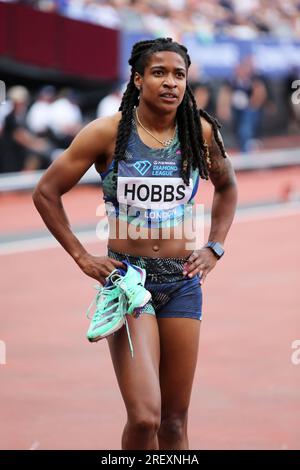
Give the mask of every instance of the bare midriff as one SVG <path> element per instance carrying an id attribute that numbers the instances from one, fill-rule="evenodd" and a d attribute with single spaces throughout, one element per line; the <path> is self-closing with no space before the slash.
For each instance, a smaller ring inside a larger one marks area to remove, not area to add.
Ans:
<path id="1" fill-rule="evenodd" d="M 108 247 L 115 251 L 130 254 L 136 256 L 144 256 L 156 258 L 164 257 L 162 258 L 172 257 L 176 258 L 187 257 L 195 248 L 195 239 L 185 238 L 182 225 L 177 227 L 176 230 L 173 228 L 146 228 L 140 227 L 136 229 L 126 222 L 118 220 L 114 220 L 110 227 L 110 237 L 108 241 Z M 180 239 L 178 233 L 183 233 Z"/>

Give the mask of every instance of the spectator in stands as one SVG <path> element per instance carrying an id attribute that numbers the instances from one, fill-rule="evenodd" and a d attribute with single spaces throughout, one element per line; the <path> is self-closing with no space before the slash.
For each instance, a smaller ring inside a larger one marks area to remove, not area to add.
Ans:
<path id="1" fill-rule="evenodd" d="M 82 114 L 78 104 L 78 98 L 74 91 L 66 88 L 60 91 L 58 98 L 49 106 L 49 126 L 54 143 L 55 142 L 56 146 L 63 149 L 68 147 L 76 134 L 78 133 L 82 126 Z"/>
<path id="2" fill-rule="evenodd" d="M 256 148 L 257 140 L 261 133 L 261 128 L 264 108 L 268 99 L 268 94 L 266 85 L 263 79 L 259 76 L 254 74 L 252 61 L 251 58 L 246 58 L 236 67 L 235 74 L 232 80 L 225 84 L 224 88 L 220 90 L 220 95 L 229 95 L 229 99 L 224 100 L 225 105 L 227 102 L 231 107 L 231 111 L 224 109 L 224 103 L 222 109 L 223 116 L 232 116 L 233 128 L 237 138 L 239 150 L 242 152 L 247 152 Z"/>
<path id="3" fill-rule="evenodd" d="M 29 128 L 32 132 L 36 134 L 44 137 L 47 133 L 49 125 L 49 111 L 51 103 L 55 100 L 56 91 L 54 87 L 50 85 L 41 88 L 38 94 L 36 101 L 31 106 L 27 115 L 26 121 Z"/>
<path id="4" fill-rule="evenodd" d="M 8 97 L 11 103 L 12 108 L 9 114 L 5 117 L 2 132 L 1 141 L 1 162 L 0 164 L 1 172 L 11 172 L 25 170 L 33 170 L 46 167 L 49 163 L 48 150 L 48 144 L 46 140 L 35 136 L 29 130 L 26 124 L 26 113 L 29 101 L 29 92 L 24 86 L 14 86 L 8 90 Z"/>
<path id="5" fill-rule="evenodd" d="M 108 116 L 110 116 L 118 112 L 121 102 L 123 94 L 126 88 L 127 87 L 122 84 L 117 84 L 111 93 L 103 98 L 98 105 L 97 109 L 97 113 L 96 113 L 98 118 Z"/>
<path id="6" fill-rule="evenodd" d="M 204 80 L 200 80 L 195 82 L 190 83 L 191 88 L 194 94 L 195 99 L 197 104 L 197 107 L 203 109 L 209 113 L 209 114 L 213 114 L 214 110 L 212 90 L 210 85 L 208 81 Z"/>
<path id="7" fill-rule="evenodd" d="M 79 19 L 112 28 L 157 34 L 165 33 L 172 36 L 171 31 L 176 36 L 189 32 L 193 32 L 205 39 L 214 37 L 220 33 L 230 37 L 245 39 L 251 39 L 268 34 L 274 36 L 287 38 L 300 36 L 299 7 L 298 0 L 248 0 L 241 1 L 235 0 L 122 0 L 19 0 L 19 2 L 27 4 L 46 12 L 58 12 L 71 18 Z"/>

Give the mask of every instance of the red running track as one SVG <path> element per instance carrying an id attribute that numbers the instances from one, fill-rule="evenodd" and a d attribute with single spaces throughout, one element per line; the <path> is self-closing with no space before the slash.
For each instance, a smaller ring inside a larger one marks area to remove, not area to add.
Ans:
<path id="1" fill-rule="evenodd" d="M 204 287 L 204 318 L 202 323 L 199 356 L 190 409 L 189 428 L 190 448 L 195 449 L 300 449 L 300 408 L 299 404 L 300 366 L 292 363 L 292 342 L 300 338 L 299 293 L 299 214 L 286 216 L 236 222 L 228 238 L 226 255 L 209 276 Z M 46 250 L 1 256 L 1 316 L 0 339 L 6 343 L 6 365 L 0 365 L 1 398 L 0 405 L 0 449 L 119 449 L 125 413 L 105 341 L 90 345 L 84 337 L 89 323 L 84 314 L 94 294 L 93 281 L 83 275 L 60 247 Z M 95 253 L 104 253 L 104 244 L 96 243 L 88 247 Z"/>

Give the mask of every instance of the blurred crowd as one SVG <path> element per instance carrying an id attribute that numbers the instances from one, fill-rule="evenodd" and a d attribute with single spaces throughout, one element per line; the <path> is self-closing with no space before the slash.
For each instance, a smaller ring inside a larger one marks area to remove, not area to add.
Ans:
<path id="1" fill-rule="evenodd" d="M 157 36 L 170 36 L 180 41 L 182 34 L 192 32 L 207 41 L 215 37 L 223 36 L 241 39 L 254 39 L 263 35 L 269 35 L 279 38 L 300 38 L 300 0 L 168 0 L 2 0 L 6 1 L 17 1 L 31 5 L 40 10 L 59 13 L 68 17 L 98 24 L 108 27 L 130 31 L 151 33 Z"/>
<path id="2" fill-rule="evenodd" d="M 40 89 L 36 97 L 32 97 L 27 89 L 23 86 L 18 85 L 12 87 L 8 90 L 6 102 L 0 106 L 0 172 L 11 172 L 44 169 L 68 146 L 83 125 L 83 117 L 77 102 L 77 97 L 72 89 L 63 89 L 58 92 L 52 85 L 45 86 Z"/>
<path id="3" fill-rule="evenodd" d="M 108 116 L 118 111 L 126 84 L 120 83 L 106 96 L 94 104 L 92 114 L 84 115 L 79 105 L 79 95 L 70 89 L 57 90 L 51 85 L 43 86 L 37 93 L 32 94 L 22 85 L 13 86 L 8 90 L 6 102 L 0 106 L 0 172 L 8 172 L 44 169 L 65 149 L 69 146 L 74 137 L 85 124 L 94 118 Z M 273 96 L 268 82 L 262 77 L 255 74 L 251 57 L 248 57 L 236 67 L 233 79 L 222 82 L 217 88 L 215 82 L 200 76 L 190 76 L 190 83 L 198 106 L 217 117 L 223 127 L 223 133 L 227 146 L 243 153 L 263 148 L 262 141 L 266 121 L 272 126 L 278 115 L 283 123 L 278 133 L 300 134 L 300 118 L 299 105 L 291 100 L 292 82 L 300 78 L 299 71 L 293 71 L 282 88 L 280 100 Z"/>

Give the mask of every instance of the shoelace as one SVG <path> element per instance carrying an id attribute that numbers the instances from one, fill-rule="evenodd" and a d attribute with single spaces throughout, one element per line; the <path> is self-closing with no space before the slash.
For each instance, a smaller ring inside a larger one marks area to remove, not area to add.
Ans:
<path id="1" fill-rule="evenodd" d="M 96 285 L 93 287 L 98 291 L 87 310 L 86 317 L 90 320 L 89 314 L 91 309 L 94 304 L 96 305 L 96 311 L 94 314 L 93 319 L 97 319 L 101 317 L 101 314 L 97 308 L 97 305 L 100 300 L 101 296 L 103 296 L 103 298 L 110 293 L 112 289 L 116 287 L 122 280 L 122 277 L 117 273 L 113 273 L 114 275 L 109 277 L 114 285 L 108 287 Z M 128 323 L 125 311 L 126 311 L 127 301 L 125 293 L 120 290 L 119 302 L 122 302 L 121 309 L 124 316 L 129 345 L 132 357 L 134 357 L 133 345 L 132 342 Z M 111 315 L 106 315 L 106 319 L 112 319 L 117 315 L 114 311 Z"/>

